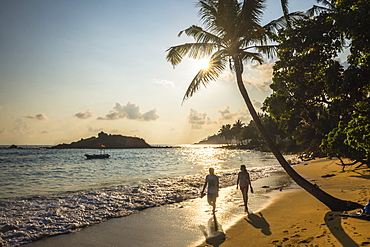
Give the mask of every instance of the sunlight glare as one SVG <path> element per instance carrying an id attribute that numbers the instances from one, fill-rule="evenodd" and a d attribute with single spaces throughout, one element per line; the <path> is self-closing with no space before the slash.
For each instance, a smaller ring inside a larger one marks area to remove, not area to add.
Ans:
<path id="1" fill-rule="evenodd" d="M 194 164 L 199 164 L 199 165 L 204 167 L 204 171 L 207 172 L 210 167 L 216 168 L 214 169 L 218 171 L 222 170 L 222 166 L 227 157 L 227 156 L 231 154 L 229 152 L 225 152 L 225 150 L 218 148 L 217 149 L 217 145 L 213 146 L 214 145 L 200 145 L 196 148 L 186 149 L 182 150 L 188 159 L 190 161 Z"/>
<path id="2" fill-rule="evenodd" d="M 208 58 L 204 58 L 196 60 L 196 67 L 198 70 L 202 70 L 207 71 L 210 69 L 210 59 Z"/>

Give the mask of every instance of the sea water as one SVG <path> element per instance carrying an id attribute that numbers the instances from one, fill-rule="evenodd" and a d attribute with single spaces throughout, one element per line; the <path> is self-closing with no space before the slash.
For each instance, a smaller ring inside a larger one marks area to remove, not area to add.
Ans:
<path id="1" fill-rule="evenodd" d="M 279 169 L 277 162 L 271 154 L 247 150 L 233 150 L 220 148 L 216 146 L 190 146 L 171 148 L 131 149 L 124 149 L 106 150 L 112 156 L 108 159 L 87 160 L 84 156 L 85 153 L 93 154 L 95 150 L 79 149 L 48 149 L 42 148 L 0 149 L 0 244 L 14 246 L 53 235 L 76 231 L 86 226 L 98 223 L 110 218 L 126 216 L 150 207 L 156 207 L 198 197 L 209 167 L 214 167 L 220 179 L 221 187 L 226 187 L 235 184 L 236 175 L 241 164 L 246 165 L 251 174 L 252 180 L 268 176 L 269 172 Z"/>

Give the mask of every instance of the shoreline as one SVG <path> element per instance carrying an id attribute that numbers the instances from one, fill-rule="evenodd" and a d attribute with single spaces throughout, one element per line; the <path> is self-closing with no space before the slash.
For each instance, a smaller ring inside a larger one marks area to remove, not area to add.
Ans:
<path id="1" fill-rule="evenodd" d="M 150 246 L 195 246 L 202 243 L 204 236 L 200 228 L 207 226 L 207 223 L 212 216 L 212 211 L 205 198 L 197 198 L 178 203 L 147 209 L 125 217 L 108 220 L 99 224 L 87 227 L 77 232 L 54 236 L 29 243 L 24 245 L 33 247 L 62 246 Z M 217 205 L 217 218 L 221 225 L 226 229 L 245 214 L 242 206 L 242 200 L 240 191 L 235 189 L 235 185 L 221 189 Z M 281 192 L 275 189 L 287 185 L 287 176 L 281 172 L 273 172 L 269 177 L 258 179 L 253 182 L 256 185 L 255 192 L 251 197 L 251 210 L 259 210 L 270 202 L 272 194 Z"/>
<path id="2" fill-rule="evenodd" d="M 222 247 L 243 246 L 370 246 L 370 237 L 368 233 L 370 226 L 370 221 L 347 217 L 340 216 L 338 212 L 333 212 L 323 204 L 304 190 L 300 188 L 297 190 L 283 192 L 273 199 L 271 203 L 261 210 L 240 218 L 236 223 L 225 231 L 226 241 L 221 245 Z M 332 195 L 341 199 L 359 202 L 361 204 L 365 205 L 370 196 L 370 190 L 369 186 L 370 172 L 369 168 L 360 169 L 341 172 L 341 166 L 337 165 L 338 161 L 334 160 L 317 159 L 307 162 L 303 162 L 293 167 L 297 172 L 310 181 L 318 185 L 325 191 Z M 197 247 L 213 246 L 204 242 Z"/>

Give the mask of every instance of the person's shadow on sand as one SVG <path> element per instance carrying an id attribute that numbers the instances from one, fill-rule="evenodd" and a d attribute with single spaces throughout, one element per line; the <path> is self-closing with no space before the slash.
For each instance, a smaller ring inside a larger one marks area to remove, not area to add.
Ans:
<path id="1" fill-rule="evenodd" d="M 248 214 L 248 218 L 244 218 L 247 222 L 257 229 L 261 229 L 261 232 L 266 235 L 271 235 L 270 226 L 266 220 L 263 216 L 261 212 L 259 212 L 259 215 L 257 215 L 253 213 Z"/>
<path id="2" fill-rule="evenodd" d="M 200 229 L 203 233 L 206 238 L 206 242 L 207 244 L 211 244 L 212 246 L 217 247 L 219 246 L 225 241 L 226 237 L 222 229 L 222 227 L 217 220 L 216 216 L 214 213 L 213 215 L 209 220 L 207 226 L 208 224 L 207 231 L 206 228 L 203 226 L 199 226 Z"/>

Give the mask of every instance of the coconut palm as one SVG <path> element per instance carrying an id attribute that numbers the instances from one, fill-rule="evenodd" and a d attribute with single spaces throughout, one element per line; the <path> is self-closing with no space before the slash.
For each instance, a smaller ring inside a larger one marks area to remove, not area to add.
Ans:
<path id="1" fill-rule="evenodd" d="M 223 137 L 228 145 L 231 143 L 232 137 L 231 125 L 229 124 L 225 124 L 227 125 L 222 125 L 221 129 L 219 130 L 218 134 L 222 139 Z"/>
<path id="2" fill-rule="evenodd" d="M 243 124 L 241 120 L 240 120 L 236 120 L 231 129 L 232 133 L 234 137 L 237 141 L 238 146 L 239 145 L 242 145 L 243 138 L 242 137 L 242 130 L 244 126 L 244 122 Z"/>
<path id="3" fill-rule="evenodd" d="M 285 27 L 287 22 L 281 21 L 275 21 L 265 26 L 261 26 L 260 22 L 263 12 L 265 0 L 245 0 L 241 3 L 236 0 L 203 0 L 198 2 L 199 12 L 200 18 L 203 23 L 204 28 L 194 25 L 180 32 L 179 36 L 183 34 L 194 38 L 195 42 L 170 47 L 167 51 L 167 60 L 174 66 L 178 65 L 182 60 L 186 56 L 194 59 L 210 57 L 209 67 L 199 71 L 191 82 L 184 96 L 183 101 L 187 99 L 200 89 L 201 85 L 205 86 L 212 81 L 216 80 L 223 71 L 228 67 L 235 73 L 237 84 L 240 92 L 255 123 L 262 137 L 281 165 L 293 180 L 299 185 L 326 205 L 333 211 L 348 210 L 362 207 L 360 204 L 341 200 L 331 196 L 300 176 L 287 162 L 264 128 L 253 106 L 243 82 L 242 76 L 243 72 L 243 62 L 254 62 L 263 63 L 263 55 L 272 56 L 274 52 L 274 46 L 268 44 L 269 38 L 273 27 Z"/>

